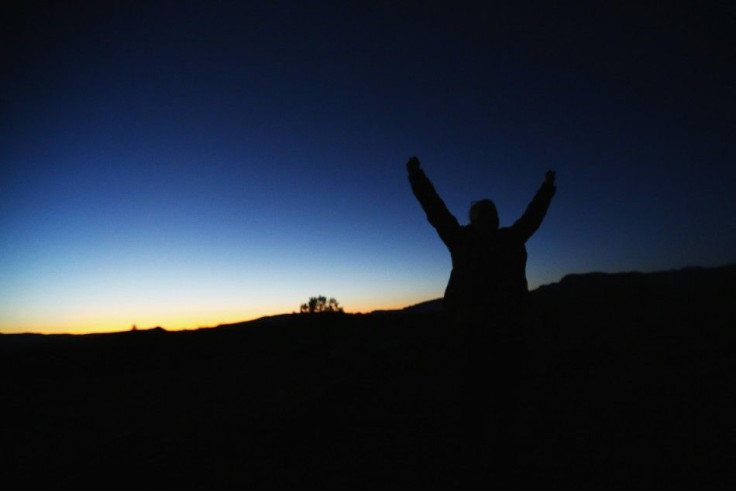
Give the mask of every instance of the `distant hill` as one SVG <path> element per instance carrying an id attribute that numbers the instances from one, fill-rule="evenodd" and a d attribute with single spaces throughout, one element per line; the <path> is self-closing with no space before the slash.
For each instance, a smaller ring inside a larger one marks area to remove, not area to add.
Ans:
<path id="1" fill-rule="evenodd" d="M 701 301 L 721 300 L 736 287 L 736 264 L 713 268 L 691 267 L 674 270 L 646 273 L 635 272 L 617 273 L 599 273 L 573 274 L 563 277 L 560 282 L 542 286 L 532 292 L 532 298 L 543 301 L 556 297 L 567 300 L 573 297 L 601 304 L 612 300 L 617 302 L 627 299 L 633 302 L 632 306 L 644 306 L 646 299 L 654 300 L 655 305 L 656 299 L 677 298 L 687 296 L 694 300 Z"/>
<path id="2" fill-rule="evenodd" d="M 694 267 L 647 273 L 636 272 L 608 273 L 596 272 L 566 275 L 558 282 L 541 286 L 530 292 L 531 310 L 555 308 L 573 308 L 578 312 L 588 309 L 600 315 L 608 308 L 617 310 L 619 316 L 626 312 L 654 311 L 664 308 L 672 312 L 697 305 L 710 306 L 726 306 L 736 294 L 736 264 L 712 268 Z M 378 314 L 395 313 L 440 313 L 444 311 L 442 298 L 409 306 L 400 310 L 373 312 Z M 709 311 L 705 310 L 698 315 L 707 316 Z"/>
<path id="3" fill-rule="evenodd" d="M 676 270 L 647 273 L 596 273 L 567 275 L 560 282 L 540 287 L 531 293 L 531 323 L 538 336 L 552 325 L 561 331 L 561 338 L 574 332 L 587 337 L 604 336 L 637 339 L 641 343 L 645 339 L 656 343 L 656 338 L 667 337 L 670 343 L 677 339 L 682 343 L 694 337 L 715 342 L 715 337 L 728 335 L 736 325 L 736 304 L 733 300 L 736 292 L 736 264 L 714 268 L 693 267 Z"/>

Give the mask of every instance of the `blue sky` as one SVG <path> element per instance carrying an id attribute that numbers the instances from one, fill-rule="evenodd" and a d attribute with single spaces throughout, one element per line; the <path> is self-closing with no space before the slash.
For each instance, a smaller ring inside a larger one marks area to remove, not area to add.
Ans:
<path id="1" fill-rule="evenodd" d="M 415 154 L 450 208 L 463 223 L 471 201 L 487 197 L 496 201 L 503 226 L 518 218 L 550 167 L 558 172 L 558 191 L 545 222 L 530 242 L 527 274 L 532 288 L 574 272 L 672 269 L 690 265 L 713 266 L 736 261 L 734 102 L 734 11 L 727 6 L 707 3 L 697 7 L 611 7 L 588 3 L 561 8 L 542 3 L 489 5 L 483 8 L 427 2 L 349 6 L 350 2 L 282 2 L 106 2 L 55 7 L 5 6 L 11 24 L 3 35 L 11 55 L 2 79 L 3 134 L 0 138 L 0 332 L 101 332 L 159 325 L 172 329 L 206 326 L 298 310 L 299 304 L 318 294 L 336 297 L 350 312 L 399 307 L 441 296 L 450 270 L 449 255 L 411 194 L 403 164 Z"/>

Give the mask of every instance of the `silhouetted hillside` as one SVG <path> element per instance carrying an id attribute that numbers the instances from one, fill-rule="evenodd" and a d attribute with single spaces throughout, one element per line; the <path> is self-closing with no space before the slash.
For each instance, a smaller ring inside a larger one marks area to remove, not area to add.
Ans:
<path id="1" fill-rule="evenodd" d="M 80 336 L 0 335 L 0 389 L 3 393 L 1 447 L 5 482 L 53 483 L 57 488 L 86 482 L 193 488 L 246 487 L 257 489 L 472 489 L 462 446 L 460 397 L 462 352 L 437 301 L 398 311 L 359 315 L 284 315 L 215 328 L 181 332 L 160 329 Z M 736 339 L 733 297 L 736 266 L 642 274 L 638 273 L 572 275 L 532 292 L 525 362 L 520 431 L 525 485 L 541 487 L 560 482 L 575 483 L 591 489 L 659 486 L 697 482 L 698 488 L 712 488 L 733 478 L 736 459 L 733 392 Z"/>

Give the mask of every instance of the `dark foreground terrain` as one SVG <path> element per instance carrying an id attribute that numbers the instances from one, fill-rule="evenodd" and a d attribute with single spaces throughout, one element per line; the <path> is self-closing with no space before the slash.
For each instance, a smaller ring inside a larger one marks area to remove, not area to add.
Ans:
<path id="1" fill-rule="evenodd" d="M 163 486 L 185 489 L 479 489 L 463 449 L 462 373 L 452 331 L 434 302 L 404 311 L 363 315 L 288 315 L 241 324 L 182 332 L 156 330 L 81 336 L 0 335 L 0 383 L 1 395 L 0 464 L 4 489 L 25 489 L 38 482 L 63 489 L 88 483 L 105 488 L 127 486 L 148 489 Z M 736 478 L 736 314 L 736 266 L 646 274 L 576 275 L 532 292 L 533 307 L 528 330 L 518 439 L 521 452 L 520 472 L 508 489 L 546 488 L 559 482 L 573 486 L 567 489 L 721 489 Z"/>

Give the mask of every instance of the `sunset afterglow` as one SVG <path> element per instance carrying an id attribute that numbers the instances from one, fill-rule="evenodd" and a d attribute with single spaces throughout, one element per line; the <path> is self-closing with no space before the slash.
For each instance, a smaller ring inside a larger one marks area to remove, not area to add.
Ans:
<path id="1" fill-rule="evenodd" d="M 534 12 L 508 6 L 474 12 L 436 7 L 344 6 L 340 9 L 289 2 L 193 4 L 181 9 L 134 2 L 110 9 L 100 6 L 14 8 L 11 53 L 2 75 L 4 132 L 0 138 L 0 332 L 78 333 L 150 328 L 191 329 L 293 312 L 312 295 L 334 296 L 349 313 L 398 308 L 442 296 L 450 270 L 450 257 L 412 195 L 404 165 L 415 154 L 452 212 L 465 224 L 471 200 L 494 199 L 503 225 L 510 225 L 524 210 L 549 168 L 557 171 L 558 192 L 541 229 L 529 242 L 528 278 L 532 289 L 574 272 L 653 270 L 736 263 L 735 165 L 732 45 L 718 41 L 719 19 L 616 9 L 602 6 L 583 11 L 550 6 Z"/>

